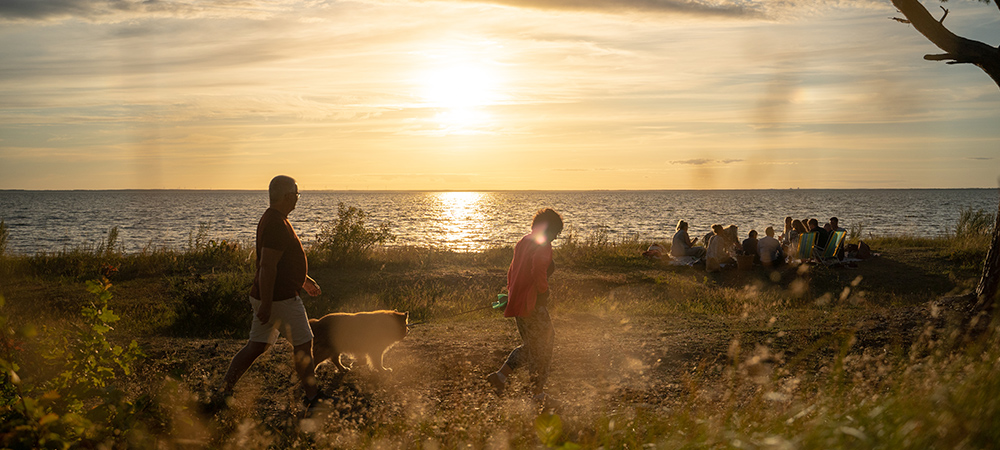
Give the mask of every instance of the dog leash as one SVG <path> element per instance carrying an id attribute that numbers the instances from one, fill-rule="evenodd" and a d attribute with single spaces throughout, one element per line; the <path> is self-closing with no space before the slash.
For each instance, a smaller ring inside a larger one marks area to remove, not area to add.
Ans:
<path id="1" fill-rule="evenodd" d="M 449 315 L 437 319 L 447 319 L 487 309 L 498 309 L 506 306 L 508 295 L 502 293 L 497 296 L 498 297 L 497 301 L 493 302 L 489 305 Z M 429 322 L 429 319 L 407 324 L 408 327 L 425 324 Z"/>

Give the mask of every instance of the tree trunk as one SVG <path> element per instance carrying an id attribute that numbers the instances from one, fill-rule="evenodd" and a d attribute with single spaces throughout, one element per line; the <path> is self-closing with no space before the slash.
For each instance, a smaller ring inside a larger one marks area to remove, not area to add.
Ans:
<path id="1" fill-rule="evenodd" d="M 996 299 L 998 288 L 1000 285 L 1000 203 L 998 203 L 998 209 L 994 225 L 991 244 L 986 256 L 983 272 L 977 288 L 975 292 L 977 300 L 974 310 L 990 313 L 993 308 Z"/>

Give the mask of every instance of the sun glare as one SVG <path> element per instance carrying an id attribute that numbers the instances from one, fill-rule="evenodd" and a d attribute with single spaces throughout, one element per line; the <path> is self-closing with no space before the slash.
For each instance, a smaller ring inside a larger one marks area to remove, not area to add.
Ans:
<path id="1" fill-rule="evenodd" d="M 428 106 L 439 109 L 437 113 L 433 119 L 443 127 L 457 131 L 484 125 L 490 122 L 491 117 L 485 108 L 499 101 L 499 78 L 495 70 L 485 64 L 458 64 L 439 68 L 426 72 L 421 81 L 422 88 L 421 95 Z"/>
<path id="2" fill-rule="evenodd" d="M 485 106 L 495 101 L 497 83 L 496 74 L 483 65 L 457 65 L 431 71 L 426 74 L 423 81 L 424 89 L 422 94 L 425 100 L 433 106 L 442 108 L 457 109 Z"/>

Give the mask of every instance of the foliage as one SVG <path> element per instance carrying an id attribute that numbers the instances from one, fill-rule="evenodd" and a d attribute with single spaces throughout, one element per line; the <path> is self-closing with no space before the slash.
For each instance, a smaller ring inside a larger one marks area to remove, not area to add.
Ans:
<path id="1" fill-rule="evenodd" d="M 558 263 L 564 263 L 575 266 L 613 266 L 640 267 L 647 266 L 648 262 L 640 254 L 648 247 L 649 243 L 640 241 L 638 234 L 625 235 L 617 239 L 612 237 L 612 230 L 607 226 L 600 226 L 597 230 L 590 233 L 581 239 L 574 233 L 570 232 L 561 238 L 562 242 L 556 241 L 555 251 Z"/>
<path id="2" fill-rule="evenodd" d="M 390 223 L 383 223 L 375 228 L 366 224 L 367 215 L 364 211 L 354 206 L 347 207 L 344 203 L 339 203 L 337 216 L 335 220 L 322 225 L 317 235 L 317 240 L 313 248 L 313 257 L 320 262 L 337 265 L 362 261 L 369 257 L 371 250 L 376 246 L 385 244 L 394 240 L 395 236 L 390 232 Z"/>
<path id="3" fill-rule="evenodd" d="M 994 214 L 990 214 L 981 209 L 974 211 L 970 207 L 962 210 L 955 229 L 955 236 L 959 238 L 965 238 L 990 235 L 993 231 L 995 216 Z"/>
<path id="4" fill-rule="evenodd" d="M 845 241 L 847 243 L 857 243 L 862 240 L 863 236 L 863 231 L 865 227 L 865 223 L 858 223 L 856 224 L 852 224 L 849 229 Z"/>
<path id="5" fill-rule="evenodd" d="M 33 327 L 23 327 L 18 333 L 10 329 L 5 315 L 0 314 L 0 336 L 3 353 L 0 357 L 0 367 L 4 372 L 0 387 L 4 400 L 0 402 L 0 442 L 4 448 L 69 448 L 74 446 L 91 447 L 101 443 L 111 443 L 123 439 L 123 432 L 129 429 L 148 402 L 147 398 L 130 399 L 114 384 L 116 377 L 131 374 L 133 364 L 144 356 L 134 340 L 125 347 L 111 343 L 105 336 L 119 318 L 108 305 L 111 296 L 107 280 L 87 282 L 87 288 L 95 298 L 81 309 L 81 323 L 71 330 L 43 329 L 39 344 L 52 376 L 42 377 L 30 384 L 22 382 L 20 360 L 27 342 L 38 337 Z"/>
<path id="6" fill-rule="evenodd" d="M 3 219 L 0 219 L 0 259 L 5 255 L 9 241 L 9 231 L 8 227 Z"/>
<path id="7" fill-rule="evenodd" d="M 244 272 L 225 272 L 217 274 L 205 274 L 199 273 L 173 279 L 171 283 L 171 296 L 178 302 L 177 315 L 171 330 L 175 335 L 209 337 L 232 337 L 238 333 L 242 333 L 251 319 L 249 304 L 247 298 L 252 280 L 252 275 Z"/>

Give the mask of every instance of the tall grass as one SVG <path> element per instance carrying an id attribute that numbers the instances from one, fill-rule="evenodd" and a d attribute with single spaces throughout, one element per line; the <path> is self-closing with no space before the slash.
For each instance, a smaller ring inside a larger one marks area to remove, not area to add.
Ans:
<path id="1" fill-rule="evenodd" d="M 4 219 L 0 219 L 0 258 L 3 258 L 5 256 L 9 240 L 9 230 L 6 224 Z"/>
<path id="2" fill-rule="evenodd" d="M 996 216 L 981 209 L 973 211 L 971 207 L 962 210 L 956 225 L 955 232 L 955 237 L 962 238 L 987 236 L 992 234 Z"/>
<path id="3" fill-rule="evenodd" d="M 611 229 L 607 226 L 601 226 L 599 229 L 582 237 L 572 232 L 566 233 L 561 243 L 557 243 L 554 253 L 559 262 L 578 267 L 596 267 L 649 265 L 641 256 L 642 251 L 648 247 L 651 243 L 641 241 L 638 234 L 631 234 L 615 238 L 611 237 Z"/>

